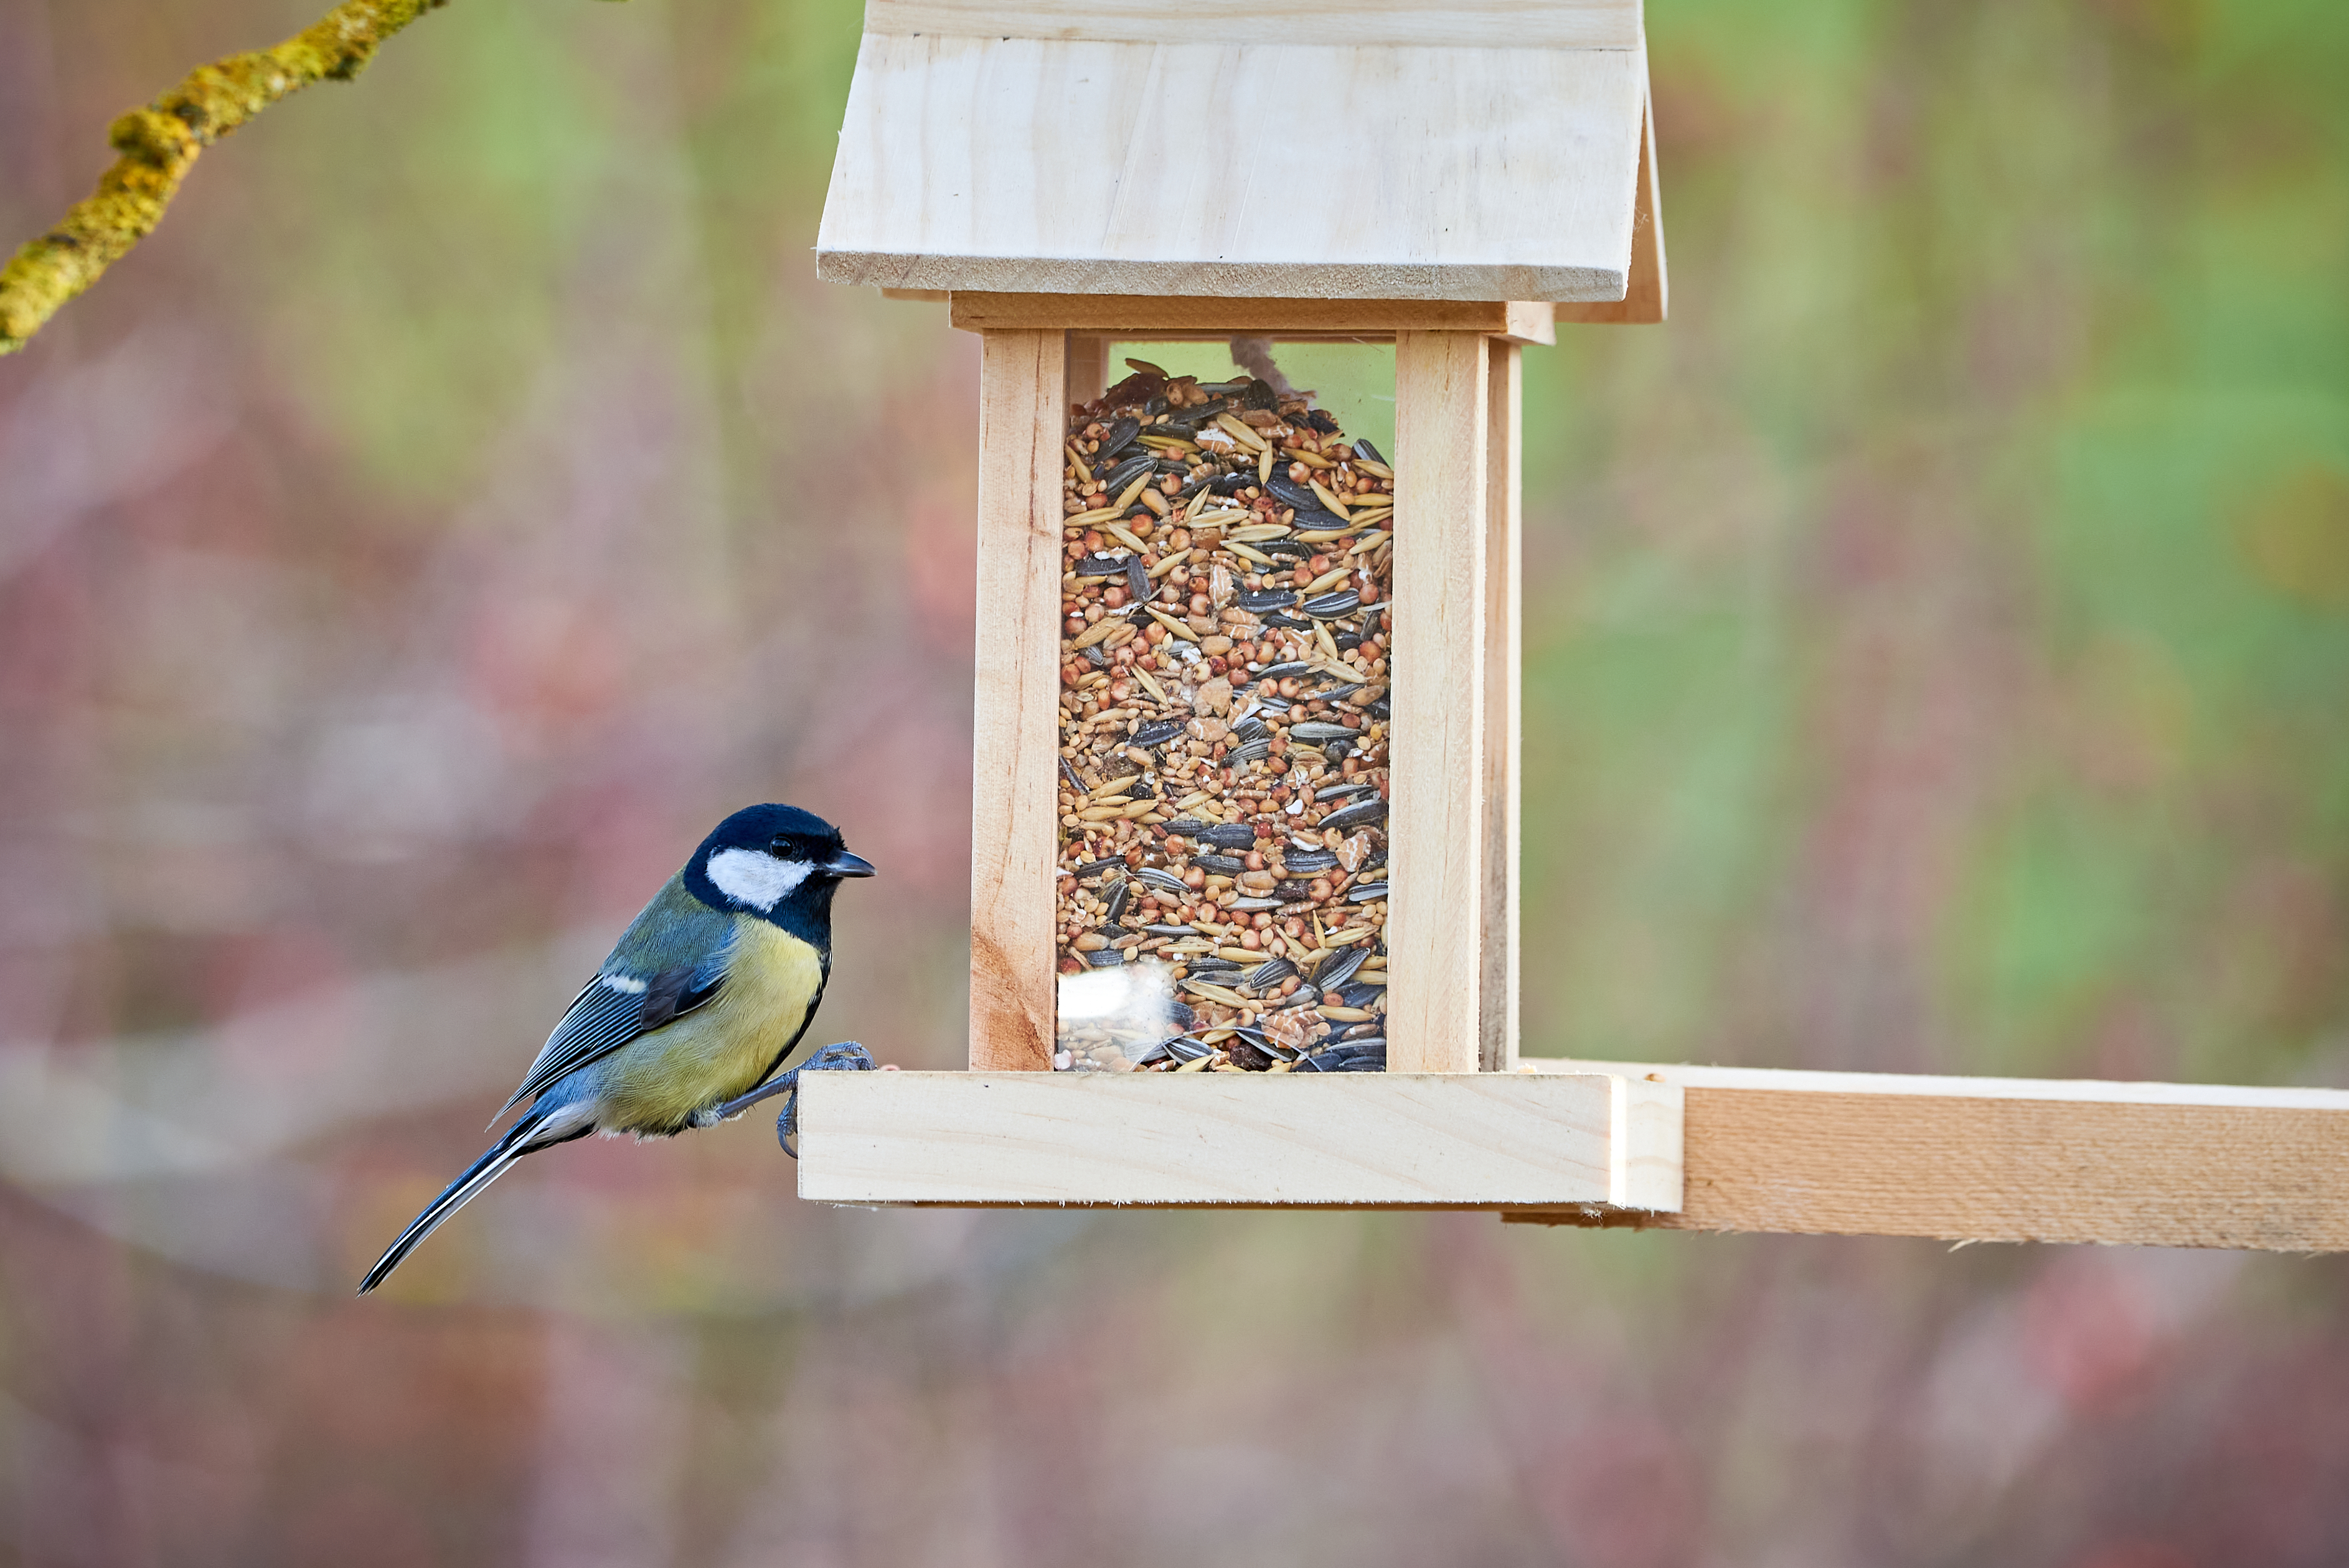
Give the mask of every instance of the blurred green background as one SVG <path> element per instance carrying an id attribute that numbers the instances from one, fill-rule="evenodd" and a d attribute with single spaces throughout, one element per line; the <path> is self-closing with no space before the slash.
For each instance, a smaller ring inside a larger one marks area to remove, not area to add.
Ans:
<path id="1" fill-rule="evenodd" d="M 1786 1563 L 2158 1568 L 2349 1556 L 2349 1266 L 2332 1259 L 1538 1231 L 1469 1215 L 846 1213 L 802 1208 L 763 1119 L 661 1145 L 579 1144 L 523 1166 L 364 1304 L 349 1287 L 397 1225 L 481 1146 L 481 1125 L 616 928 L 724 810 L 778 797 L 826 811 L 884 872 L 842 898 L 839 965 L 819 1028 L 913 1067 L 959 1059 L 966 900 L 976 352 L 937 310 L 816 284 L 811 250 L 858 30 L 845 0 L 460 0 L 394 40 L 360 81 L 294 98 L 205 157 L 160 232 L 0 372 L 0 1544 L 26 1564 Z M 1663 328 L 1577 328 L 1527 358 L 1527 1051 L 1665 1060 L 2349 1086 L 2349 11 L 2308 0 L 1657 1 L 1649 20 L 1674 311 Z M 0 0 L 0 236 L 36 233 L 104 167 L 106 123 L 201 60 L 295 31 L 321 0 Z"/>

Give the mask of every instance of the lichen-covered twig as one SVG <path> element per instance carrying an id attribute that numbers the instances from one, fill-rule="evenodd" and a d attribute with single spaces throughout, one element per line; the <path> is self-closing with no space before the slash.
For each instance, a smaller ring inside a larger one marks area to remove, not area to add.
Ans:
<path id="1" fill-rule="evenodd" d="M 383 40 L 447 0 L 344 0 L 311 27 L 270 49 L 236 55 L 200 67 L 150 106 L 121 116 L 110 129 L 110 140 L 120 155 L 90 197 L 74 206 L 57 228 L 23 246 L 0 273 L 0 356 L 18 349 L 67 301 L 79 294 L 154 228 L 201 150 L 278 99 L 322 78 L 350 79 L 363 67 Z"/>

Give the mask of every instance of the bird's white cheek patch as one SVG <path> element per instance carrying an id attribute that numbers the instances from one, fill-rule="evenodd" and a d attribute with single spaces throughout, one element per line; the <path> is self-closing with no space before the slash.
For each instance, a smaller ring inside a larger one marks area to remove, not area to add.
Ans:
<path id="1" fill-rule="evenodd" d="M 706 872 L 712 884 L 736 902 L 765 913 L 802 883 L 814 868 L 807 861 L 782 861 L 759 851 L 728 849 L 710 856 Z"/>

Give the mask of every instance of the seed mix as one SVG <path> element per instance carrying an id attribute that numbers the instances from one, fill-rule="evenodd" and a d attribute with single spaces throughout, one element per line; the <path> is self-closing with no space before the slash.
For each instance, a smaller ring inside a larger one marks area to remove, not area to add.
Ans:
<path id="1" fill-rule="evenodd" d="M 1063 995 L 1054 1066 L 1064 1070 L 1383 1070 L 1393 471 L 1368 441 L 1349 441 L 1329 412 L 1257 378 L 1206 384 L 1129 359 L 1133 375 L 1071 414 L 1064 452 L 1058 960 Z M 1105 969 L 1123 971 L 1132 1006 L 1071 1006 L 1075 987 Z"/>

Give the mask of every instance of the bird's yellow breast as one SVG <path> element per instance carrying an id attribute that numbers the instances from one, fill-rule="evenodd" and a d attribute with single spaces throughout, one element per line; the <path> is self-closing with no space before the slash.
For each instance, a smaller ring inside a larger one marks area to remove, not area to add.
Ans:
<path id="1" fill-rule="evenodd" d="M 822 956 L 814 946 L 764 921 L 745 918 L 739 928 L 726 983 L 711 1003 L 632 1042 L 615 1054 L 605 1077 L 598 1119 L 606 1130 L 668 1134 L 687 1128 L 696 1113 L 747 1092 L 765 1078 L 804 1029 L 821 995 L 825 975 Z"/>

